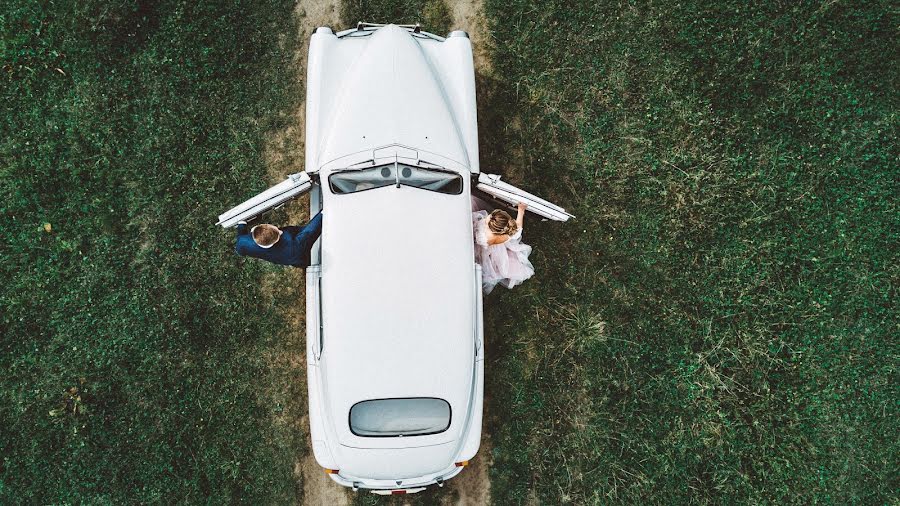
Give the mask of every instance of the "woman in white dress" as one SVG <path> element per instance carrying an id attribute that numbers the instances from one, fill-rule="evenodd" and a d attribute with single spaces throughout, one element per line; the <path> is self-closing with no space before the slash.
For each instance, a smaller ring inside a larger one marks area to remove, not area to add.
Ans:
<path id="1" fill-rule="evenodd" d="M 534 268 L 528 258 L 533 248 L 521 242 L 526 204 L 519 202 L 517 216 L 515 220 L 506 212 L 498 209 L 489 213 L 482 209 L 478 209 L 480 202 L 473 202 L 473 225 L 475 240 L 475 258 L 482 268 L 482 286 L 485 294 L 489 294 L 498 283 L 508 288 L 512 288 L 534 275 Z"/>

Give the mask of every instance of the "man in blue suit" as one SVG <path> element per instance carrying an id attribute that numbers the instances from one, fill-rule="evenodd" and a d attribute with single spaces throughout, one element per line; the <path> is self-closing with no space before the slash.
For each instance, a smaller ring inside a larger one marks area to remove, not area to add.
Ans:
<path id="1" fill-rule="evenodd" d="M 281 265 L 286 265 L 303 268 L 308 267 L 311 261 L 310 253 L 314 243 L 320 237 L 322 226 L 322 214 L 320 211 L 305 227 L 289 226 L 281 228 L 268 224 L 260 224 L 248 229 L 246 222 L 239 222 L 237 229 L 237 239 L 235 250 L 238 255 L 263 259 Z"/>

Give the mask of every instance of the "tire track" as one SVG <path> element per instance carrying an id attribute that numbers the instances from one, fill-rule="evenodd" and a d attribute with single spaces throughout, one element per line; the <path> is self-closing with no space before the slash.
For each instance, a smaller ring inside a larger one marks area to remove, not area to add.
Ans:
<path id="1" fill-rule="evenodd" d="M 492 450 L 491 435 L 487 432 L 490 397 L 486 395 L 484 401 L 484 411 L 481 442 L 478 454 L 467 468 L 455 478 L 448 482 L 448 487 L 457 498 L 456 506 L 489 505 L 491 485 L 489 473 L 492 463 Z M 452 29 L 460 29 L 468 32 L 473 48 L 473 55 L 476 77 L 490 75 L 493 71 L 490 56 L 491 42 L 484 8 L 483 0 L 447 0 L 452 19 Z"/>
<path id="2" fill-rule="evenodd" d="M 305 128 L 305 99 L 291 115 L 287 126 L 274 134 L 268 141 L 266 148 L 266 158 L 270 183 L 275 184 L 283 180 L 287 175 L 304 170 Z M 285 319 L 289 325 L 288 338 L 298 342 L 300 346 L 291 347 L 296 351 L 284 353 L 292 356 L 275 358 L 277 362 L 293 364 L 292 376 L 302 383 L 302 392 L 306 392 L 305 323 L 305 277 L 303 271 L 295 268 L 268 275 L 279 279 L 265 280 L 267 286 L 274 287 L 286 283 L 296 288 L 296 302 L 287 305 L 284 311 Z M 336 0 L 300 0 L 295 5 L 293 14 L 298 19 L 298 31 L 295 35 L 300 42 L 292 59 L 289 63 L 295 70 L 296 80 L 305 84 L 306 68 L 310 38 L 315 29 L 321 26 L 340 27 L 340 3 Z M 318 464 L 309 448 L 305 455 L 297 455 L 292 472 L 302 490 L 302 504 L 338 506 L 351 504 L 350 495 L 346 489 L 336 484 L 326 475 Z M 304 199 L 300 199 L 301 204 L 288 207 L 288 221 L 292 224 L 302 224 L 308 219 L 309 205 Z M 309 444 L 308 416 L 304 414 L 293 427 L 302 432 L 304 441 Z"/>

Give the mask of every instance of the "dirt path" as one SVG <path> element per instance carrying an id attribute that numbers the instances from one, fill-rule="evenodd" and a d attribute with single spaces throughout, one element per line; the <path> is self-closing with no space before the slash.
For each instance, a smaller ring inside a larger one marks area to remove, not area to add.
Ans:
<path id="1" fill-rule="evenodd" d="M 286 127 L 272 136 L 267 146 L 266 153 L 269 181 L 273 184 L 280 182 L 289 174 L 304 170 L 305 128 L 305 103 L 301 103 L 291 116 Z M 295 6 L 294 13 L 299 22 L 297 37 L 299 44 L 290 64 L 295 70 L 298 82 L 305 83 L 309 41 L 314 30 L 321 26 L 329 26 L 336 30 L 340 28 L 339 0 L 299 0 Z M 352 502 L 348 491 L 333 482 L 316 462 L 310 449 L 306 455 L 298 455 L 292 472 L 302 486 L 302 505 L 346 506 Z M 290 357 L 276 357 L 273 363 L 291 363 L 291 376 L 303 383 L 302 390 L 305 398 L 306 389 L 305 350 L 305 325 L 304 274 L 299 268 L 271 274 L 278 277 L 277 283 L 286 283 L 298 287 L 296 304 L 291 304 L 286 310 L 285 318 L 291 323 L 290 339 L 302 344 L 291 346 Z M 309 207 L 307 201 L 301 198 L 298 203 L 287 207 L 289 220 L 292 224 L 303 224 L 309 217 Z M 291 427 L 302 432 L 304 441 L 309 445 L 308 420 L 305 415 Z M 269 280 L 269 285 L 275 286 L 275 280 Z"/>
<path id="2" fill-rule="evenodd" d="M 299 45 L 296 60 L 299 80 L 305 83 L 307 58 L 310 38 L 317 27 L 330 26 L 336 31 L 340 29 L 339 0 L 299 0 L 295 8 L 295 14 L 300 20 L 299 27 L 302 44 Z M 350 504 L 351 500 L 348 489 L 337 485 L 326 475 L 316 461 L 310 448 L 309 452 L 295 464 L 294 475 L 302 478 L 303 488 L 303 505 L 341 506 Z M 292 132 L 290 141 L 302 153 L 294 157 L 303 160 L 302 152 L 305 148 L 305 101 L 298 109 L 295 124 L 297 129 Z M 308 429 L 308 418 L 304 417 L 302 422 L 305 441 L 309 442 Z M 304 215 L 308 215 L 308 208 L 303 210 Z"/>
<path id="3" fill-rule="evenodd" d="M 482 0 L 445 0 L 450 10 L 452 18 L 451 29 L 460 29 L 468 32 L 473 48 L 473 55 L 476 75 L 489 75 L 492 71 L 490 56 L 491 42 Z M 484 423 L 479 452 L 470 465 L 459 475 L 448 483 L 448 487 L 458 499 L 455 504 L 459 506 L 470 506 L 490 504 L 490 487 L 489 471 L 492 464 L 492 447 L 490 435 L 486 431 L 487 425 Z M 489 397 L 485 397 L 484 422 L 488 420 Z"/>
<path id="4" fill-rule="evenodd" d="M 483 5 L 483 0 L 446 0 L 451 13 L 452 21 L 451 29 L 458 29 L 466 31 L 469 35 L 473 46 L 473 54 L 476 73 L 489 74 L 492 69 L 490 58 L 490 48 L 492 42 L 489 37 L 489 31 Z"/>
<path id="5" fill-rule="evenodd" d="M 492 464 L 490 435 L 486 432 L 482 432 L 481 444 L 478 453 L 467 468 L 456 477 L 448 482 L 447 488 L 450 493 L 442 503 L 446 505 L 452 504 L 458 506 L 478 506 L 490 504 L 490 489 L 489 470 Z"/>

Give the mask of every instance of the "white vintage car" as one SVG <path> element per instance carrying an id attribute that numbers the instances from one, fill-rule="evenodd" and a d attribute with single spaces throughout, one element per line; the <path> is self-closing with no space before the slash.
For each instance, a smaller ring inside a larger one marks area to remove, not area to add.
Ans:
<path id="1" fill-rule="evenodd" d="M 310 42 L 307 79 L 305 171 L 291 175 L 283 182 L 221 215 L 218 225 L 228 228 L 309 192 L 311 213 L 324 209 L 323 230 L 306 273 L 307 364 L 310 432 L 314 457 L 336 483 L 383 494 L 413 493 L 456 476 L 478 452 L 482 427 L 483 361 L 481 270 L 474 260 L 471 197 L 476 193 L 509 208 L 522 201 L 540 218 L 564 221 L 571 217 L 564 209 L 500 181 L 499 176 L 480 173 L 472 45 L 465 31 L 452 31 L 446 39 L 408 26 L 363 24 L 336 34 L 328 27 L 317 28 Z"/>

